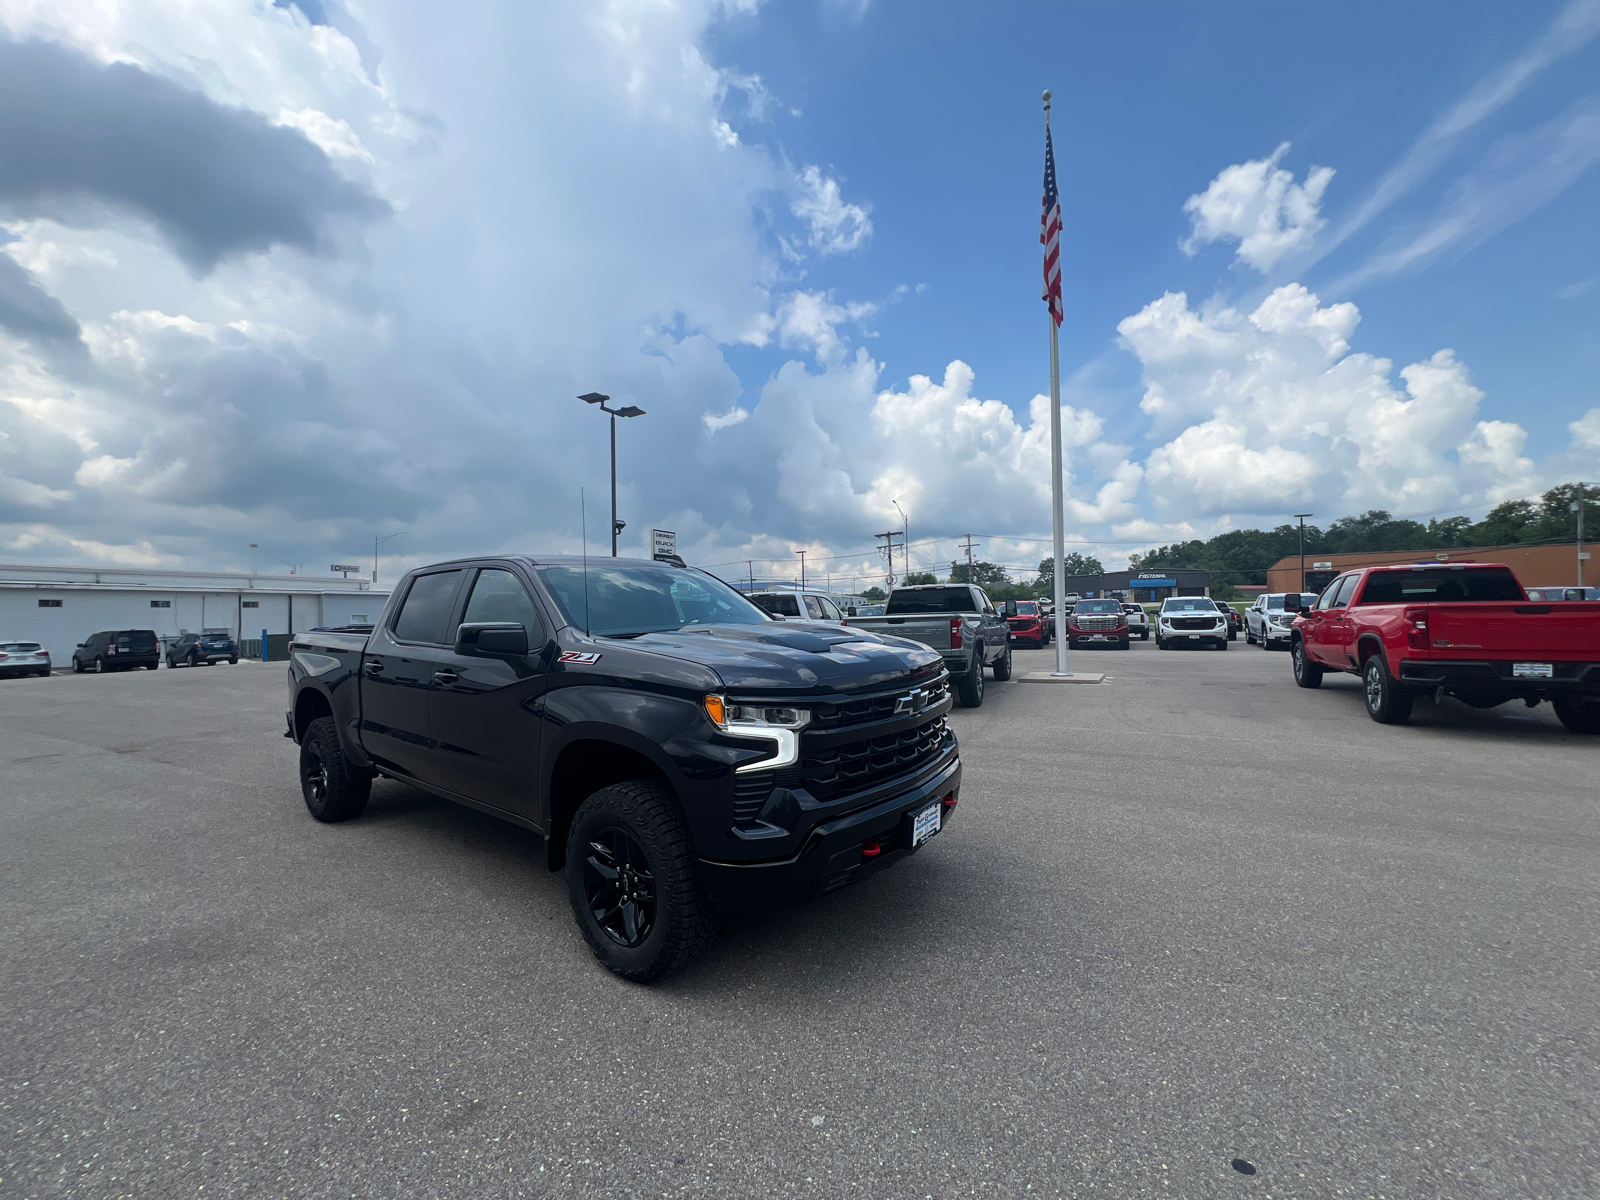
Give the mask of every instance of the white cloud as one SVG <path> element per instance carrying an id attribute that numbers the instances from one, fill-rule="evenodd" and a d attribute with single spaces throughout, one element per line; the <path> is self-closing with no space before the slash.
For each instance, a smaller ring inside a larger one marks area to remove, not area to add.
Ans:
<path id="1" fill-rule="evenodd" d="M 818 166 L 810 165 L 803 168 L 795 178 L 794 185 L 797 193 L 791 203 L 792 213 L 808 225 L 810 245 L 824 255 L 840 254 L 856 250 L 870 237 L 872 230 L 868 207 L 844 202 L 838 181 L 823 175 Z"/>
<path id="2" fill-rule="evenodd" d="M 1333 168 L 1312 167 L 1302 185 L 1295 182 L 1291 171 L 1278 166 L 1291 147 L 1284 141 L 1269 158 L 1225 167 L 1203 193 L 1190 196 L 1183 207 L 1191 222 L 1191 232 L 1180 247 L 1191 256 L 1203 245 L 1219 241 L 1238 241 L 1237 260 L 1265 273 L 1291 252 L 1306 250 L 1326 221 L 1319 215 L 1322 198 L 1334 174 Z"/>
<path id="3" fill-rule="evenodd" d="M 307 108 L 296 111 L 280 110 L 275 124 L 297 129 L 332 158 L 355 159 L 370 163 L 375 160 L 349 124 L 312 108 Z"/>
<path id="4" fill-rule="evenodd" d="M 1580 418 L 1568 424 L 1568 428 L 1572 436 L 1574 446 L 1590 450 L 1600 451 L 1600 407 L 1589 410 Z"/>

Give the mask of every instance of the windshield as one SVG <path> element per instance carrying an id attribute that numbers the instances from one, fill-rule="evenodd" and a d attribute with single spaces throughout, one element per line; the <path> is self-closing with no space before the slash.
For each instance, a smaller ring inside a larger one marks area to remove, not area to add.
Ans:
<path id="1" fill-rule="evenodd" d="M 870 604 L 858 606 L 856 610 L 856 615 L 861 616 L 877 616 L 884 615 L 885 606 L 880 604 Z"/>
<path id="2" fill-rule="evenodd" d="M 702 571 L 664 566 L 606 565 L 543 567 L 538 572 L 568 623 L 595 636 L 626 636 L 675 630 L 694 625 L 766 623 L 770 618 L 735 590 Z"/>
<path id="3" fill-rule="evenodd" d="M 31 642 L 9 642 L 0 644 L 0 653 L 24 653 L 37 652 L 41 647 L 39 643 Z"/>
<path id="4" fill-rule="evenodd" d="M 791 594 L 758 594 L 748 597 L 752 602 L 765 611 L 770 614 L 786 617 L 797 618 L 801 616 L 797 597 Z"/>
<path id="5" fill-rule="evenodd" d="M 959 613 L 976 611 L 972 594 L 967 587 L 927 587 L 914 589 L 901 589 L 892 593 L 886 606 L 886 616 L 905 615 Z"/>
<path id="6" fill-rule="evenodd" d="M 1174 612 L 1193 612 L 1214 613 L 1218 610 L 1211 600 L 1203 597 L 1187 597 L 1185 598 L 1170 598 L 1164 601 L 1161 611 L 1165 613 Z"/>
<path id="7" fill-rule="evenodd" d="M 1454 570 L 1438 569 L 1375 572 L 1367 578 L 1360 604 L 1403 603 L 1438 601 L 1521 601 L 1524 597 L 1521 588 L 1508 568 Z"/>
<path id="8" fill-rule="evenodd" d="M 1018 602 L 1016 606 L 1018 616 L 1034 616 L 1038 615 L 1038 606 L 1037 602 Z"/>
<path id="9" fill-rule="evenodd" d="M 1283 610 L 1285 594 L 1273 594 L 1266 597 L 1266 605 L 1268 610 Z M 1301 608 L 1310 608 L 1317 598 L 1315 593 L 1301 593 Z"/>
<path id="10" fill-rule="evenodd" d="M 1078 602 L 1074 609 L 1074 614 L 1119 614 L 1123 611 L 1120 602 L 1113 600 L 1088 600 Z"/>

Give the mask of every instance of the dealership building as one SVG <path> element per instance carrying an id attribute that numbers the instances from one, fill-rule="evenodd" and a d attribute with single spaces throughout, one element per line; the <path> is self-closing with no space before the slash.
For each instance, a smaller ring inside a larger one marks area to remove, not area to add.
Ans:
<path id="1" fill-rule="evenodd" d="M 72 650 L 94 632 L 148 628 L 168 642 L 188 633 L 227 632 L 242 643 L 247 653 L 258 654 L 263 631 L 271 639 L 319 627 L 375 621 L 389 593 L 366 579 L 139 569 L 0 564 L 0 640 L 37 641 L 49 651 L 57 668 L 69 666 Z"/>
<path id="2" fill-rule="evenodd" d="M 1128 570 L 1097 575 L 1069 575 L 1064 577 L 1064 591 L 1087 598 L 1102 597 L 1112 593 L 1126 593 L 1129 599 L 1138 603 L 1157 603 L 1171 596 L 1209 596 L 1210 571 L 1200 569 L 1171 569 L 1163 571 Z"/>

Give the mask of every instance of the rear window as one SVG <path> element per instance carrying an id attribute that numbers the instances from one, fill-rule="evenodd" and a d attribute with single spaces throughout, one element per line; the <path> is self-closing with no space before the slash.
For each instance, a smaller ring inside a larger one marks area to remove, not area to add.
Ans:
<path id="1" fill-rule="evenodd" d="M 973 595 L 966 587 L 951 587 L 895 591 L 886 605 L 886 616 L 958 613 L 975 611 Z"/>
<path id="2" fill-rule="evenodd" d="M 1413 603 L 1456 601 L 1520 601 L 1525 597 L 1511 570 L 1503 569 L 1432 569 L 1379 572 L 1369 575 L 1361 595 L 1360 604 Z"/>
<path id="3" fill-rule="evenodd" d="M 231 641 L 231 635 L 227 633 L 207 633 L 202 635 L 200 640 L 206 643 L 226 642 Z"/>
<path id="4" fill-rule="evenodd" d="M 1118 601 L 1110 600 L 1089 600 L 1079 602 L 1075 605 L 1074 612 L 1080 614 L 1120 614 L 1123 610 L 1121 605 Z"/>
<path id="5" fill-rule="evenodd" d="M 1283 610 L 1285 594 L 1267 595 L 1266 606 L 1268 610 Z M 1301 593 L 1301 608 L 1309 608 L 1316 602 L 1317 594 L 1313 593 Z"/>
<path id="6" fill-rule="evenodd" d="M 132 650 L 155 650 L 157 643 L 156 634 L 152 631 L 144 630 L 118 632 L 114 637 L 119 650 L 125 648 Z"/>
<path id="7" fill-rule="evenodd" d="M 797 597 L 790 594 L 754 594 L 748 598 L 766 612 L 773 615 L 797 618 L 801 615 Z"/>
<path id="8" fill-rule="evenodd" d="M 395 636 L 402 641 L 441 643 L 445 641 L 445 630 L 456 588 L 462 573 L 459 569 L 419 576 L 413 583 L 393 627 Z"/>
<path id="9" fill-rule="evenodd" d="M 11 642 L 7 643 L 0 643 L 0 653 L 26 653 L 37 652 L 41 647 L 39 643 L 31 642 Z"/>

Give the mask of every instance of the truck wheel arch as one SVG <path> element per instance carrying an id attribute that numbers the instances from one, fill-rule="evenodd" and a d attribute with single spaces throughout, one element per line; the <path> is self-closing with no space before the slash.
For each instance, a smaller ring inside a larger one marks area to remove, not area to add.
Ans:
<path id="1" fill-rule="evenodd" d="M 325 716 L 331 717 L 335 715 L 330 701 L 322 692 L 314 687 L 306 687 L 301 689 L 295 700 L 294 715 L 294 728 L 295 740 L 298 744 L 303 738 L 312 721 Z"/>
<path id="2" fill-rule="evenodd" d="M 1356 652 L 1356 666 L 1358 671 L 1364 671 L 1366 662 L 1374 655 L 1385 655 L 1385 649 L 1382 641 L 1376 634 L 1368 633 L 1362 635 L 1358 640 Z M 1388 667 L 1387 658 L 1384 665 Z"/>
<path id="3" fill-rule="evenodd" d="M 545 837 L 547 864 L 551 871 L 561 870 L 565 865 L 567 835 L 573 817 L 586 798 L 605 787 L 638 779 L 649 779 L 660 783 L 676 796 L 677 790 L 663 769 L 647 754 L 613 740 L 579 736 L 563 746 L 552 765 L 546 792 L 546 826 Z"/>

